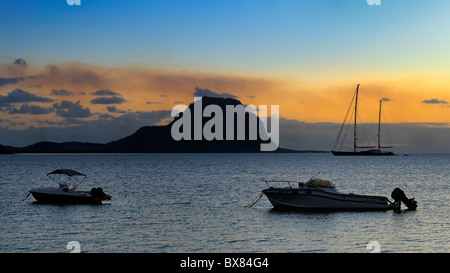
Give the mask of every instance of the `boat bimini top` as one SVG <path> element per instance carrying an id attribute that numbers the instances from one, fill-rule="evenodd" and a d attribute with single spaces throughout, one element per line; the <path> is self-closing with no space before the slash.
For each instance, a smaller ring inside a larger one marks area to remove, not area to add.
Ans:
<path id="1" fill-rule="evenodd" d="M 54 174 L 63 174 L 67 176 L 82 176 L 86 177 L 86 175 L 74 170 L 70 169 L 58 169 L 54 171 L 47 174 L 47 176 Z"/>
<path id="2" fill-rule="evenodd" d="M 70 169 L 58 169 L 54 171 L 47 174 L 48 177 L 60 185 L 60 187 L 69 187 L 71 184 L 75 190 L 76 189 L 80 183 L 81 184 L 86 178 L 88 176 L 77 171 Z"/>

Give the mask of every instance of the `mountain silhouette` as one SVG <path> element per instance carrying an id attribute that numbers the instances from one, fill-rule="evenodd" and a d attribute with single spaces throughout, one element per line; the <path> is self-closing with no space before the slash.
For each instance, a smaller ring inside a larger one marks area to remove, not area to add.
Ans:
<path id="1" fill-rule="evenodd" d="M 43 141 L 21 148 L 6 146 L 7 150 L 13 152 L 40 153 L 160 153 L 164 152 L 171 153 L 222 153 L 226 152 L 239 153 L 245 153 L 260 152 L 260 144 L 269 142 L 271 141 L 263 141 L 259 136 L 254 140 L 250 140 L 249 135 L 250 129 L 249 122 L 255 118 L 251 119 L 252 112 L 245 112 L 245 136 L 244 140 L 237 140 L 238 125 L 236 113 L 234 116 L 234 136 L 233 140 L 225 140 L 226 132 L 225 120 L 226 106 L 231 105 L 235 106 L 242 105 L 239 100 L 227 98 L 209 97 L 201 97 L 202 113 L 205 108 L 210 105 L 217 105 L 222 109 L 223 117 L 223 140 L 206 140 L 204 137 L 199 140 L 194 140 L 195 104 L 201 102 L 199 100 L 190 104 L 188 108 L 191 115 L 190 129 L 191 135 L 190 140 L 174 140 L 171 134 L 172 125 L 178 121 L 186 114 L 187 109 L 167 125 L 159 126 L 146 126 L 139 128 L 136 132 L 131 135 L 118 140 L 109 142 L 104 144 L 96 143 L 74 142 L 64 142 L 60 143 Z M 202 117 L 202 128 L 210 120 L 215 117 Z M 260 119 L 256 117 L 258 130 L 261 125 Z M 289 152 L 287 149 L 278 149 L 278 151 Z M 220 128 L 214 128 L 215 131 Z M 185 130 L 189 128 L 182 128 Z"/>

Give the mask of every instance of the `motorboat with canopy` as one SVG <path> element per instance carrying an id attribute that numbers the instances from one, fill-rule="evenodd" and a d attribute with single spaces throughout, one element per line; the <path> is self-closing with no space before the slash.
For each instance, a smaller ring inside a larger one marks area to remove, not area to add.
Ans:
<path id="1" fill-rule="evenodd" d="M 34 188 L 30 190 L 28 195 L 30 194 L 40 203 L 47 203 L 90 204 L 100 204 L 106 200 L 110 200 L 111 196 L 104 193 L 102 188 L 93 188 L 89 191 L 79 191 L 78 187 L 87 177 L 86 175 L 71 169 L 58 169 L 47 174 L 47 176 L 58 184 L 59 188 Z"/>

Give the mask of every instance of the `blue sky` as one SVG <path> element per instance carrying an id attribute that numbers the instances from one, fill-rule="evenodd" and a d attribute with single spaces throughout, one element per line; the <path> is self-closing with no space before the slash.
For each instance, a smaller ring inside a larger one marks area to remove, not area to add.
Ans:
<path id="1" fill-rule="evenodd" d="M 109 65 L 135 64 L 203 70 L 236 71 L 253 74 L 262 73 L 266 75 L 308 73 L 322 71 L 325 66 L 344 66 L 351 71 L 362 68 L 377 73 L 384 74 L 380 67 L 387 57 L 395 59 L 392 70 L 405 68 L 415 64 L 414 69 L 426 70 L 416 65 L 427 65 L 427 58 L 433 58 L 439 53 L 447 55 L 443 42 L 447 44 L 449 39 L 443 30 L 450 26 L 447 16 L 450 5 L 447 1 L 428 1 L 384 0 L 380 6 L 369 6 L 365 0 L 325 1 L 265 0 L 227 0 L 199 1 L 189 0 L 147 1 L 87 0 L 81 1 L 81 6 L 68 6 L 65 0 L 29 1 L 3 1 L 0 13 L 0 32 L 3 39 L 0 60 L 20 57 L 40 63 L 68 61 L 90 62 Z"/>
<path id="2" fill-rule="evenodd" d="M 296 124 L 341 123 L 356 85 L 361 84 L 361 94 L 365 96 L 368 122 L 375 122 L 378 102 L 382 96 L 391 99 L 384 107 L 388 122 L 396 124 L 409 123 L 423 136 L 428 132 L 431 140 L 432 130 L 422 130 L 429 127 L 450 130 L 450 37 L 450 0 L 381 0 L 380 6 L 369 6 L 366 0 L 161 0 L 155 1 L 81 0 L 81 6 L 69 6 L 66 0 L 0 0 L 0 116 L 0 143 L 29 144 L 33 139 L 66 140 L 81 125 L 91 128 L 110 127 L 111 132 L 124 133 L 101 141 L 112 140 L 133 132 L 143 125 L 160 124 L 175 102 L 189 105 L 197 88 L 210 90 L 219 94 L 231 94 L 247 104 L 279 105 L 281 117 Z M 48 98 L 47 102 L 32 100 L 3 104 L 18 93 L 30 98 L 37 97 Z M 292 147 L 323 149 L 324 143 L 333 143 L 336 132 L 316 129 L 328 135 L 318 147 Z M 98 98 L 93 94 L 100 90 L 110 90 L 118 95 L 110 98 Z M 80 136 L 78 140 L 95 141 L 96 131 L 83 130 L 90 136 Z M 398 139 L 398 146 L 407 149 L 413 145 Z M 28 130 L 28 138 L 18 142 L 22 130 Z M 33 138 L 30 132 L 38 131 Z M 58 135 L 60 129 L 67 132 Z"/>

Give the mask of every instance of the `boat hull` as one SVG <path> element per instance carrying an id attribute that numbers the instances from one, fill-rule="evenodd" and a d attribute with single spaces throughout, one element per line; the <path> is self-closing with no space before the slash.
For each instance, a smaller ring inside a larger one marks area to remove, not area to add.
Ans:
<path id="1" fill-rule="evenodd" d="M 57 204 L 101 204 L 102 200 L 97 198 L 93 196 L 88 192 L 67 192 L 47 190 L 39 189 L 31 190 L 29 191 L 38 203 Z"/>
<path id="2" fill-rule="evenodd" d="M 333 193 L 310 189 L 293 189 L 270 188 L 263 190 L 263 192 L 275 208 L 290 208 L 312 210 L 310 209 L 331 210 L 384 210 L 395 209 L 399 206 L 389 203 L 387 197 L 377 196 Z"/>
<path id="3" fill-rule="evenodd" d="M 392 152 L 388 151 L 382 152 L 364 151 L 354 152 L 336 151 L 331 151 L 331 153 L 335 156 L 392 156 L 396 155 Z"/>

